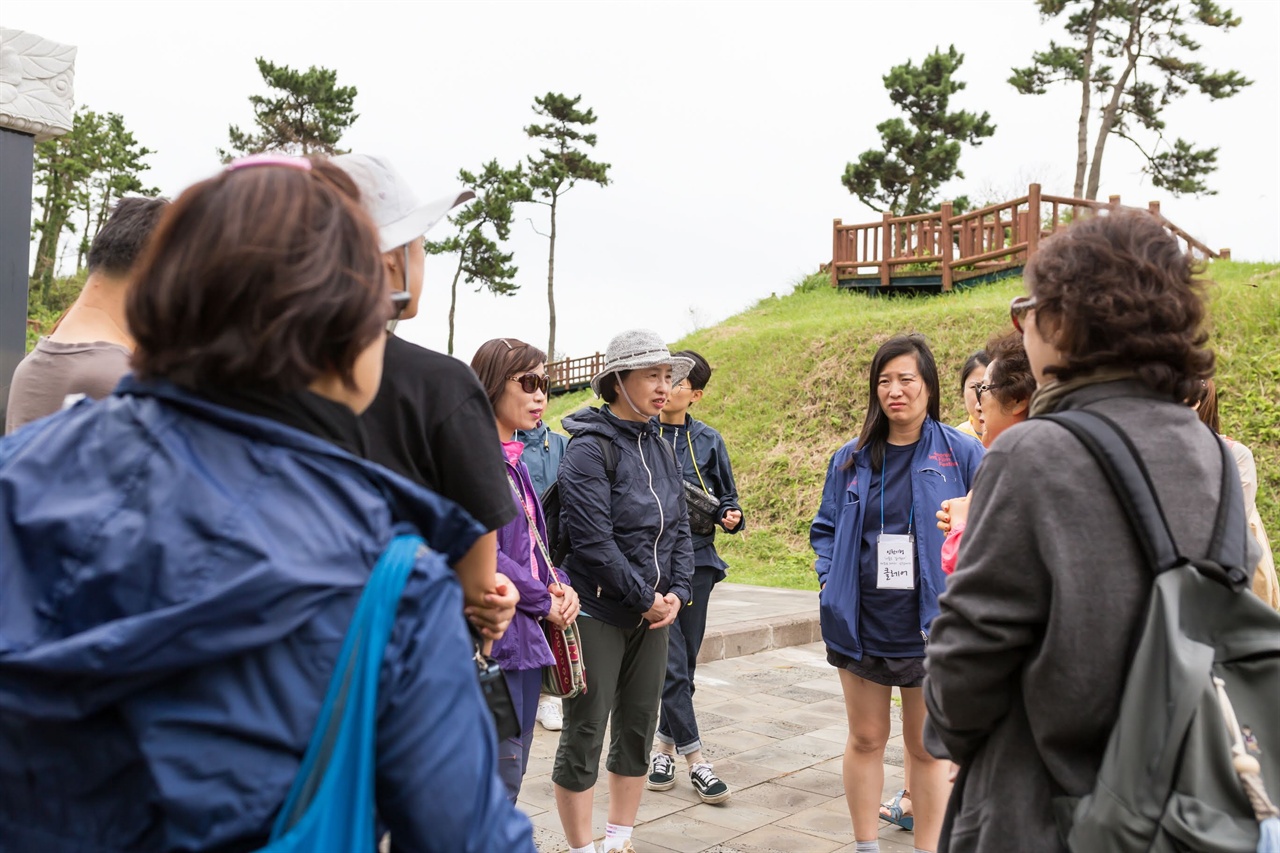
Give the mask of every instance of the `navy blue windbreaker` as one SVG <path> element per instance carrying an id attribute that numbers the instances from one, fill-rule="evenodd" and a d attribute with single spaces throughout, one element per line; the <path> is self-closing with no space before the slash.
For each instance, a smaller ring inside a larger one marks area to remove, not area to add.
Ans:
<path id="1" fill-rule="evenodd" d="M 262 845 L 298 769 L 357 599 L 377 557 L 396 532 L 419 531 L 433 550 L 423 554 L 405 588 L 379 680 L 376 780 L 379 817 L 391 830 L 396 851 L 534 851 L 529 821 L 509 804 L 496 773 L 496 738 L 477 683 L 457 580 L 449 566 L 485 531 L 456 505 L 297 429 L 213 405 L 174 386 L 125 378 L 114 396 L 37 421 L 0 442 L 0 852 L 249 851 Z"/>

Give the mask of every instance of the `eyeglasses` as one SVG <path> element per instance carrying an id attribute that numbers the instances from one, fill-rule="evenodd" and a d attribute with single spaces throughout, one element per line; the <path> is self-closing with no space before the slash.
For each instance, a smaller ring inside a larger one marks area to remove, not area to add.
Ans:
<path id="1" fill-rule="evenodd" d="M 1037 301 L 1035 296 L 1020 296 L 1012 299 L 1010 303 L 1010 315 L 1012 323 L 1016 331 L 1020 334 L 1025 334 L 1023 326 L 1023 321 L 1028 312 L 1035 308 Z"/>
<path id="2" fill-rule="evenodd" d="M 999 384 L 984 384 L 975 386 L 975 390 L 978 403 L 980 404 L 984 393 L 990 392 L 998 388 L 1005 387 L 1006 383 L 1001 383 Z"/>
<path id="3" fill-rule="evenodd" d="M 540 390 L 544 395 L 548 393 L 550 381 L 548 375 L 538 375 L 531 372 L 518 376 L 510 377 L 510 381 L 515 381 L 519 383 L 522 390 L 526 393 L 532 394 L 536 391 Z"/>

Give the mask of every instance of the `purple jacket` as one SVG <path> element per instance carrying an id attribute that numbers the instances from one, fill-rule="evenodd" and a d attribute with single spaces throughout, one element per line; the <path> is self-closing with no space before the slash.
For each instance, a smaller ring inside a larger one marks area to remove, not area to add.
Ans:
<path id="1" fill-rule="evenodd" d="M 541 552 L 536 546 L 539 578 L 534 580 L 529 565 L 531 539 L 525 510 L 517 502 L 518 516 L 497 531 L 498 559 L 497 570 L 510 578 L 519 591 L 520 599 L 515 615 L 503 637 L 493 644 L 492 654 L 502 669 L 512 671 L 536 669 L 555 663 L 545 638 L 540 620 L 550 611 L 552 597 L 547 588 L 552 579 Z M 542 510 L 533 487 L 528 469 L 521 460 L 514 464 L 505 461 L 509 483 L 512 475 L 518 479 L 527 493 L 535 497 L 530 504 L 539 534 L 545 543 L 547 534 Z M 567 586 L 569 582 L 565 573 L 557 570 L 558 579 Z M 512 501 L 517 500 L 513 490 Z"/>

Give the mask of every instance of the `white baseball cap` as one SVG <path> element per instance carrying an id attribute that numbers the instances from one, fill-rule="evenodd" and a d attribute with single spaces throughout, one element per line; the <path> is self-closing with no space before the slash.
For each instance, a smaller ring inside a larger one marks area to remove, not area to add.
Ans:
<path id="1" fill-rule="evenodd" d="M 385 253 L 423 236 L 454 208 L 476 197 L 472 190 L 458 189 L 447 195 L 421 204 L 412 189 L 384 156 L 351 153 L 333 157 L 332 162 L 341 168 L 353 179 L 360 191 L 363 204 L 379 229 L 380 251 Z"/>

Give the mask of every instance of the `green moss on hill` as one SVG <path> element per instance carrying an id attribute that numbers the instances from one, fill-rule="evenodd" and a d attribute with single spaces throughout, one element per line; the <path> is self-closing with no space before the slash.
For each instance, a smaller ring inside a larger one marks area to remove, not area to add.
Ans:
<path id="1" fill-rule="evenodd" d="M 751 309 L 678 341 L 677 348 L 692 348 L 706 356 L 715 369 L 707 395 L 693 413 L 721 431 L 730 450 L 749 527 L 742 535 L 717 537 L 734 581 L 816 590 L 807 535 L 831 453 L 858 434 L 869 400 L 866 372 L 875 349 L 891 335 L 915 330 L 928 336 L 943 376 L 942 415 L 948 424 L 964 418 L 957 371 L 969 353 L 983 346 L 991 334 L 1008 329 L 1008 300 L 1024 291 L 1020 278 L 943 296 L 878 298 L 835 291 L 823 285 L 825 277 L 809 277 L 790 296 L 764 299 Z M 1224 432 L 1252 446 L 1259 470 L 1258 505 L 1275 550 L 1280 554 L 1280 265 L 1215 262 L 1207 273 L 1218 283 L 1212 293 L 1213 340 L 1219 356 L 1218 380 Z M 553 399 L 548 420 L 558 427 L 560 417 L 593 402 L 589 391 Z"/>

